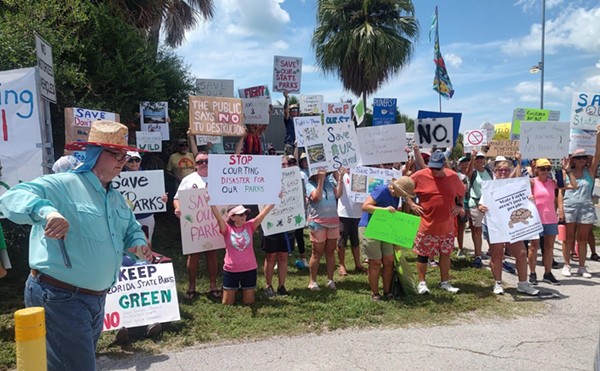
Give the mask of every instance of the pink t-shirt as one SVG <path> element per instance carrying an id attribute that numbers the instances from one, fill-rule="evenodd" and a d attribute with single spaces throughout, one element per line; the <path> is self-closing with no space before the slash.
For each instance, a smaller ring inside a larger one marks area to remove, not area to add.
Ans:
<path id="1" fill-rule="evenodd" d="M 243 272 L 253 270 L 258 268 L 257 262 L 253 247 L 254 219 L 251 219 L 242 226 L 238 228 L 227 223 L 227 230 L 223 233 L 226 246 L 226 254 L 224 258 L 224 263 L 223 270 L 229 272 Z"/>
<path id="2" fill-rule="evenodd" d="M 555 191 L 557 187 L 556 183 L 552 179 L 547 179 L 544 183 L 537 178 L 533 178 L 533 182 L 532 193 L 535 199 L 535 203 L 539 213 L 542 224 L 554 224 L 558 223 L 558 218 L 555 207 Z"/>

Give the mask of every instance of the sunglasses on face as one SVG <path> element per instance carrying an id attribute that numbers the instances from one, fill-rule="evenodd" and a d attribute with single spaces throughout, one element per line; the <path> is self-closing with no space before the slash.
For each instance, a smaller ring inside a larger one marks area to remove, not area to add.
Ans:
<path id="1" fill-rule="evenodd" d="M 119 162 L 124 160 L 127 161 L 131 158 L 131 156 L 125 153 L 118 153 L 106 150 L 103 151 L 105 152 L 111 155 L 111 156 L 115 158 L 115 160 L 119 161 Z"/>
<path id="2" fill-rule="evenodd" d="M 549 171 L 553 168 L 549 167 L 539 167 L 537 168 L 541 171 Z"/>
<path id="3" fill-rule="evenodd" d="M 128 163 L 140 163 L 141 161 L 141 159 L 136 157 L 132 157 L 134 158 L 130 158 L 128 161 Z"/>
<path id="4" fill-rule="evenodd" d="M 496 169 L 495 171 L 499 173 L 509 173 L 510 171 L 510 169 Z"/>
<path id="5" fill-rule="evenodd" d="M 200 160 L 196 161 L 196 163 L 197 165 L 208 164 L 208 160 L 207 159 L 205 160 Z"/>

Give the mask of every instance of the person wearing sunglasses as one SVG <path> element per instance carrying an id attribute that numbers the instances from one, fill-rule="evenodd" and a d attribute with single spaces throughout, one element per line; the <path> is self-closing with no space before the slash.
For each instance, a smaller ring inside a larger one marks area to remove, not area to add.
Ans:
<path id="1" fill-rule="evenodd" d="M 190 174 L 194 173 L 195 168 L 194 164 L 195 152 L 189 152 L 189 143 L 187 139 L 178 139 L 176 143 L 176 151 L 169 157 L 165 171 L 166 174 L 175 181 L 175 189 L 179 185 L 183 178 Z"/>

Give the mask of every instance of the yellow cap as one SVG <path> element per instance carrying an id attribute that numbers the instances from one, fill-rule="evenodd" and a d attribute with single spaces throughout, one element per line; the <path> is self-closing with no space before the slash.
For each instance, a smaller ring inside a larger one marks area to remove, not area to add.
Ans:
<path id="1" fill-rule="evenodd" d="M 14 314 L 15 322 L 15 341 L 28 341 L 37 339 L 46 335 L 45 326 L 45 310 L 41 307 L 31 307 L 16 311 Z"/>

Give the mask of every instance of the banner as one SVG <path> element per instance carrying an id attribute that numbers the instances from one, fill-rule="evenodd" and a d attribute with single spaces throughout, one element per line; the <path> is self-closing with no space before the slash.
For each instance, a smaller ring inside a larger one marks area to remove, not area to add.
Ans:
<path id="1" fill-rule="evenodd" d="M 363 203 L 373 190 L 380 185 L 390 183 L 392 178 L 398 179 L 402 173 L 398 170 L 384 169 L 369 167 L 358 166 L 350 169 L 349 174 L 350 183 L 348 197 L 354 202 Z"/>
<path id="2" fill-rule="evenodd" d="M 590 130 L 596 130 L 596 126 L 600 124 L 600 93 L 578 92 L 574 92 L 572 102 L 570 120 L 571 127 L 579 129 Z"/>
<path id="3" fill-rule="evenodd" d="M 191 134 L 200 134 L 224 136 L 243 136 L 245 132 L 242 104 L 241 99 L 235 98 L 205 97 L 207 96 L 189 96 L 189 110 L 190 130 Z"/>
<path id="4" fill-rule="evenodd" d="M 386 125 L 390 125 L 396 123 L 396 115 L 397 99 L 393 98 L 374 98 L 373 102 L 373 111 L 372 124 L 373 126 Z"/>
<path id="5" fill-rule="evenodd" d="M 129 328 L 180 320 L 179 304 L 177 294 L 176 281 L 172 263 L 163 263 L 161 264 L 135 265 L 128 267 L 121 267 L 117 282 L 109 290 L 106 296 L 103 331 L 116 330 L 124 327 Z"/>
<path id="6" fill-rule="evenodd" d="M 351 103 L 325 103 L 324 108 L 324 116 L 325 124 L 351 123 L 352 107 Z"/>
<path id="7" fill-rule="evenodd" d="M 297 144 L 298 147 L 305 147 L 304 140 L 304 136 L 303 131 L 305 127 L 322 126 L 321 115 L 317 116 L 301 116 L 293 118 L 294 123 L 294 127 Z"/>
<path id="8" fill-rule="evenodd" d="M 520 139 L 520 125 L 522 121 L 545 121 L 543 122 L 552 121 L 559 121 L 560 117 L 560 111 L 554 111 L 542 109 L 526 108 L 516 108 L 513 113 L 513 117 L 511 129 L 511 139 L 515 140 Z"/>
<path id="9" fill-rule="evenodd" d="M 306 150 L 309 169 L 309 174 L 314 175 L 321 169 L 328 171 L 337 171 L 340 167 L 351 168 L 360 165 L 360 156 L 356 132 L 353 125 L 348 123 L 335 125 L 304 127 L 302 133 Z"/>
<path id="10" fill-rule="evenodd" d="M 132 210 L 136 214 L 166 212 L 166 207 L 161 198 L 165 194 L 164 175 L 163 170 L 151 170 L 149 171 L 124 171 L 112 180 L 112 187 L 121 193 Z"/>
<path id="11" fill-rule="evenodd" d="M 270 108 L 270 100 L 264 99 L 250 99 L 242 98 L 244 120 L 244 124 L 257 124 L 268 125 L 270 118 L 269 112 Z"/>
<path id="12" fill-rule="evenodd" d="M 218 97 L 225 97 L 234 98 L 234 80 L 224 79 L 196 79 L 196 86 L 195 95 L 199 96 Z"/>
<path id="13" fill-rule="evenodd" d="M 219 231 L 218 223 L 211 210 L 206 199 L 207 189 L 199 189 L 182 190 L 178 192 L 180 209 L 181 213 L 180 222 L 182 245 L 183 255 L 225 248 L 225 243 L 223 235 Z M 219 207 L 222 215 L 226 213 L 226 207 Z"/>
<path id="14" fill-rule="evenodd" d="M 569 151 L 569 145 L 570 127 L 568 122 L 521 122 L 520 145 L 520 150 L 522 158 L 527 158 L 532 159 L 539 158 L 560 159 L 567 156 Z"/>
<path id="15" fill-rule="evenodd" d="M 156 132 L 160 132 L 162 136 L 162 140 L 166 141 L 170 139 L 169 129 L 168 102 L 140 102 L 141 127 L 142 131 Z"/>
<path id="16" fill-rule="evenodd" d="M 421 148 L 447 148 L 452 147 L 454 142 L 453 137 L 453 123 L 451 118 L 447 117 L 443 118 L 419 119 L 415 122 L 415 141 L 419 146 Z"/>
<path id="17" fill-rule="evenodd" d="M 162 135 L 160 132 L 140 131 L 136 131 L 136 145 L 138 149 L 145 150 L 151 152 L 162 152 Z"/>
<path id="18" fill-rule="evenodd" d="M 365 237 L 389 243 L 406 248 L 412 248 L 420 223 L 420 217 L 398 211 L 393 213 L 388 210 L 380 209 L 376 209 L 372 215 L 365 230 Z"/>
<path id="19" fill-rule="evenodd" d="M 280 204 L 279 194 L 281 190 L 281 156 L 239 155 L 215 155 L 209 154 L 208 178 L 210 201 L 210 205 L 261 204 Z"/>
<path id="20" fill-rule="evenodd" d="M 531 187 L 529 178 L 519 177 L 515 178 L 491 180 L 482 182 L 482 197 L 480 202 L 490 210 L 485 215 L 486 223 L 491 243 L 514 242 L 535 239 L 539 239 L 539 234 L 543 229 L 535 203 L 528 198 L 531 194 Z"/>
<path id="21" fill-rule="evenodd" d="M 43 174 L 42 162 L 43 162 L 41 143 L 41 122 L 39 106 L 40 99 L 37 89 L 35 68 L 28 68 L 0 72 L 0 117 L 1 121 L 0 142 L 0 194 L 4 193 L 7 189 L 24 181 L 29 181 Z"/>
<path id="22" fill-rule="evenodd" d="M 301 95 L 299 103 L 300 109 L 300 113 L 302 114 L 317 115 L 321 115 L 323 108 L 323 95 Z"/>
<path id="23" fill-rule="evenodd" d="M 261 224 L 264 236 L 267 236 L 283 232 L 291 231 L 305 227 L 306 223 L 305 214 L 305 198 L 302 180 L 299 168 L 295 166 L 282 169 L 281 190 L 282 196 L 280 204 L 275 206 L 267 215 Z M 260 208 L 263 209 L 264 205 Z"/>
<path id="24" fill-rule="evenodd" d="M 569 146 L 569 154 L 572 154 L 575 150 L 580 149 L 585 149 L 586 153 L 595 153 L 596 143 L 596 130 L 585 130 L 573 128 L 570 129 Z"/>
<path id="25" fill-rule="evenodd" d="M 433 118 L 441 118 L 448 117 L 452 119 L 452 137 L 454 141 L 453 145 L 455 145 L 460 131 L 460 127 L 462 115 L 462 113 L 441 112 L 429 111 L 425 111 L 419 110 L 417 117 L 418 119 Z"/>
<path id="26" fill-rule="evenodd" d="M 486 153 L 486 157 L 493 157 L 500 156 L 511 157 L 515 157 L 516 153 L 520 150 L 519 140 L 507 140 L 499 141 L 493 140 L 488 142 L 489 151 Z"/>
<path id="27" fill-rule="evenodd" d="M 373 165 L 386 163 L 407 162 L 406 143 L 406 138 L 405 123 L 392 125 L 366 127 L 356 128 L 359 149 L 360 147 L 360 156 L 362 161 L 362 165 Z"/>
<path id="28" fill-rule="evenodd" d="M 65 121 L 65 143 L 78 142 L 86 142 L 87 140 L 92 122 L 99 120 L 108 120 L 118 122 L 120 121 L 120 117 L 117 113 L 93 110 L 75 107 L 72 108 L 68 107 L 64 109 Z"/>
<path id="29" fill-rule="evenodd" d="M 252 99 L 263 98 L 271 102 L 270 92 L 267 85 L 256 86 L 247 88 L 243 88 L 238 89 L 238 94 L 240 98 L 245 99 Z"/>
<path id="30" fill-rule="evenodd" d="M 289 93 L 300 93 L 301 87 L 302 59 L 301 57 L 296 57 L 274 56 L 273 90 L 273 91 L 278 92 L 286 91 Z"/>

